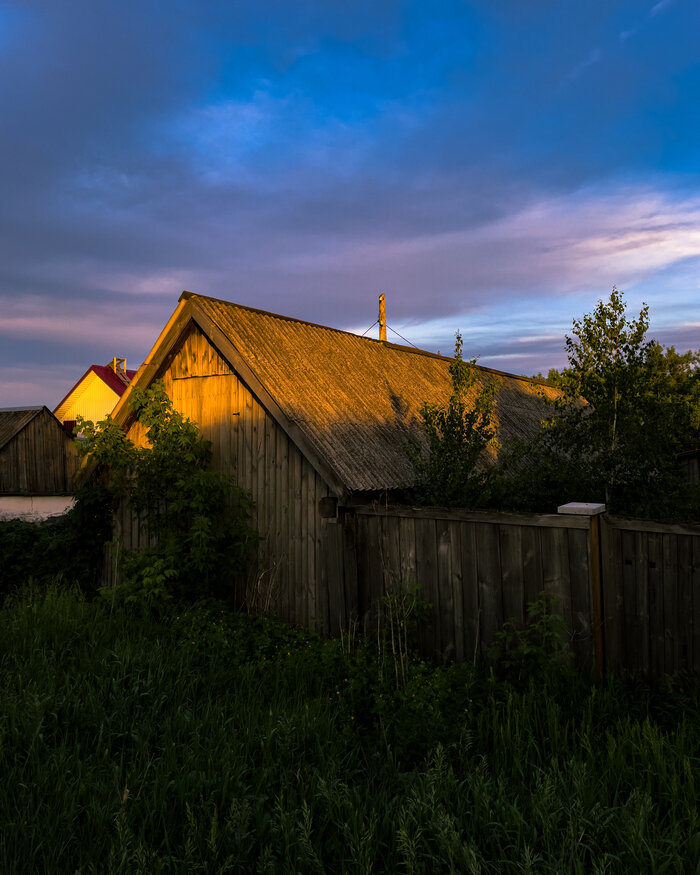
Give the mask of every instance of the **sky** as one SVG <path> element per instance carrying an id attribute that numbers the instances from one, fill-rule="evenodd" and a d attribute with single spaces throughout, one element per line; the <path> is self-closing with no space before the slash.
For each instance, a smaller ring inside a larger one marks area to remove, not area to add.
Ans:
<path id="1" fill-rule="evenodd" d="M 530 375 L 566 364 L 564 334 L 617 285 L 635 317 L 644 301 L 651 307 L 651 336 L 682 351 L 700 348 L 700 5 L 696 0 L 511 0 L 400 2 L 389 0 L 239 0 L 122 0 L 0 1 L 0 407 L 45 404 L 53 408 L 89 365 L 125 356 L 131 369 L 144 359 L 185 289 L 363 334 L 377 319 L 377 295 L 385 292 L 389 328 L 419 347 L 449 354 L 460 330 L 466 355 L 497 369 Z"/>

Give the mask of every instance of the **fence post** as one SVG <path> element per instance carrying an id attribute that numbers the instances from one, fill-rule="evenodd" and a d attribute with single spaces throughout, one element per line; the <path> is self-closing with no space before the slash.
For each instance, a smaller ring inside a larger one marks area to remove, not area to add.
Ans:
<path id="1" fill-rule="evenodd" d="M 591 600 L 591 624 L 593 636 L 595 673 L 597 682 L 601 680 L 605 671 L 604 620 L 603 596 L 601 582 L 601 550 L 600 515 L 604 513 L 606 508 L 604 504 L 578 502 L 573 502 L 558 507 L 558 513 L 565 514 L 585 515 L 589 517 L 589 573 Z"/>

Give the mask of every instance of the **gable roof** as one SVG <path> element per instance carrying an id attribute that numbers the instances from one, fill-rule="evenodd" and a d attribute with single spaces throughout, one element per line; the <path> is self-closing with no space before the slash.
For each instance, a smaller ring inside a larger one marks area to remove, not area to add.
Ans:
<path id="1" fill-rule="evenodd" d="M 115 373 L 111 366 L 107 365 L 91 365 L 68 392 L 54 409 L 54 411 L 58 411 L 65 403 L 87 377 L 90 373 L 94 373 L 98 377 L 111 389 L 120 397 L 124 392 L 132 379 L 136 375 L 137 371 L 130 369 L 126 371 L 126 377 L 121 373 Z"/>
<path id="2" fill-rule="evenodd" d="M 450 358 L 203 296 L 184 292 L 176 310 L 131 385 L 144 387 L 163 371 L 167 357 L 192 322 L 198 326 L 329 483 L 350 491 L 372 491 L 398 488 L 411 482 L 412 470 L 404 449 L 407 440 L 424 440 L 419 411 L 423 402 L 446 404 L 451 392 Z M 501 441 L 535 433 L 546 413 L 541 396 L 556 397 L 559 391 L 533 380 L 477 366 L 480 384 L 497 383 L 495 414 Z M 123 425 L 128 420 L 127 391 L 114 410 L 114 418 Z"/>
<path id="3" fill-rule="evenodd" d="M 39 406 L 22 408 L 6 408 L 0 409 L 0 450 L 18 434 L 40 413 L 45 410 L 53 417 L 53 415 L 44 405 Z M 61 426 L 57 419 L 57 425 Z"/>

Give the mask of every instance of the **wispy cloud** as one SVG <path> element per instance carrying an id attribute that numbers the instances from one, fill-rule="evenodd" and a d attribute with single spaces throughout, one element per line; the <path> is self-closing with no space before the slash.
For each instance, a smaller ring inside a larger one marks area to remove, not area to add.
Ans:
<path id="1" fill-rule="evenodd" d="M 589 68 L 600 62 L 602 58 L 602 51 L 598 48 L 593 48 L 586 57 L 569 71 L 567 78 L 571 80 L 577 79 Z"/>
<path id="2" fill-rule="evenodd" d="M 674 0 L 659 0 L 651 9 L 649 13 L 649 17 L 652 18 L 660 13 L 674 2 Z"/>

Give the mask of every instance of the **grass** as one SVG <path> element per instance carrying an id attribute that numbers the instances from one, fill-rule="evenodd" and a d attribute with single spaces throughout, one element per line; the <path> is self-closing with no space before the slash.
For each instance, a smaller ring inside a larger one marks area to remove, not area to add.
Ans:
<path id="1" fill-rule="evenodd" d="M 413 659 L 406 684 L 396 687 L 394 667 L 368 642 L 341 643 L 209 605 L 153 619 L 120 605 L 85 601 L 77 592 L 26 589 L 0 611 L 0 872 L 156 873 L 161 872 L 511 873 L 700 872 L 700 818 L 696 807 L 700 775 L 700 699 L 696 680 L 676 678 L 655 689 L 633 680 L 611 680 L 597 689 L 561 668 L 514 682 L 468 665 L 436 669 Z"/>

